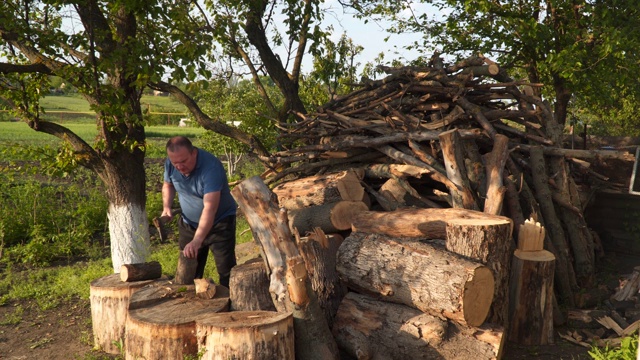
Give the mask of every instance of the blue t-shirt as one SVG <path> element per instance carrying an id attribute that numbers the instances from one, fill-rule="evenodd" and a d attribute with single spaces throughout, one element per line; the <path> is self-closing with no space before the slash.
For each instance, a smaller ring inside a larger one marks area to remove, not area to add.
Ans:
<path id="1" fill-rule="evenodd" d="M 189 176 L 184 176 L 173 166 L 168 158 L 165 160 L 164 175 L 164 182 L 172 183 L 178 195 L 180 206 L 182 210 L 182 216 L 188 224 L 197 228 L 204 206 L 203 198 L 205 194 L 220 191 L 220 200 L 218 208 L 216 212 L 214 223 L 228 216 L 236 214 L 237 205 L 234 199 L 230 193 L 226 172 L 220 160 L 212 154 L 202 149 L 198 149 L 196 165 L 194 169 Z"/>

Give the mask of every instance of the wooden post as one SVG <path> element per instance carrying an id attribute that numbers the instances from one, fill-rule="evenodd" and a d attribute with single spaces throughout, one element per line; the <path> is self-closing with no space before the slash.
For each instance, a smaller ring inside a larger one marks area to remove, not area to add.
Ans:
<path id="1" fill-rule="evenodd" d="M 188 355 L 196 356 L 198 352 L 196 333 L 196 320 L 201 321 L 218 312 L 227 311 L 229 302 L 228 293 L 225 286 L 218 286 L 215 299 L 202 299 L 197 297 L 193 285 L 177 285 L 167 281 L 151 284 L 137 291 L 131 298 L 126 326 L 125 347 L 125 359 L 129 360 L 142 359 L 150 360 L 173 359 L 181 359 Z"/>
<path id="2" fill-rule="evenodd" d="M 196 322 L 196 330 L 200 359 L 204 360 L 225 359 L 244 359 L 251 360 L 266 359 L 291 360 L 295 359 L 293 317 L 291 313 L 283 313 L 263 311 L 238 311 L 240 312 L 221 313 Z"/>
<path id="3" fill-rule="evenodd" d="M 494 288 L 494 278 L 491 270 L 479 263 L 469 260 L 446 250 L 444 246 L 401 238 L 397 239 L 382 235 L 353 232 L 343 242 L 338 252 L 337 271 L 351 289 L 375 295 L 386 301 L 400 303 L 428 312 L 444 316 L 462 324 L 477 326 L 485 321 L 493 298 Z"/>
<path id="4" fill-rule="evenodd" d="M 127 310 L 131 296 L 135 291 L 144 286 L 153 282 L 153 280 L 130 282 L 123 282 L 120 278 L 120 274 L 113 274 L 94 280 L 90 285 L 90 298 L 92 323 L 94 342 L 94 346 L 110 354 L 120 354 L 120 350 L 116 344 L 123 342 L 125 334 L 125 328 L 127 317 Z"/>
<path id="5" fill-rule="evenodd" d="M 260 310 L 267 311 L 274 311 L 276 310 L 269 292 L 269 280 L 264 263 L 261 259 L 257 259 L 261 261 L 250 262 L 233 267 L 231 271 L 230 280 L 230 293 L 231 309 L 234 311 L 256 311 Z"/>
<path id="6" fill-rule="evenodd" d="M 151 280 L 156 279 L 161 277 L 162 273 L 162 269 L 160 263 L 156 261 L 151 262 L 135 264 L 122 264 L 120 271 L 120 279 L 125 282 L 139 281 L 146 280 Z"/>
<path id="7" fill-rule="evenodd" d="M 495 284 L 493 301 L 487 321 L 507 328 L 509 312 L 509 282 L 511 259 L 514 246 L 511 235 L 511 222 L 500 218 L 486 219 L 452 219 L 447 222 L 446 248 L 450 251 L 477 261 L 491 269 L 495 280 Z"/>

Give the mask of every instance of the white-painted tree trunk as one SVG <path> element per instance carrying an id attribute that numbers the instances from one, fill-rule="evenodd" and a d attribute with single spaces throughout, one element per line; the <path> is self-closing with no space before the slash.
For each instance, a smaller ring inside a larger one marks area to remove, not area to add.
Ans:
<path id="1" fill-rule="evenodd" d="M 119 273 L 122 265 L 146 262 L 150 254 L 149 225 L 145 209 L 137 205 L 128 202 L 127 204 L 119 205 L 110 204 L 107 213 L 108 217 L 111 248 L 111 257 L 113 263 L 114 273 Z"/>

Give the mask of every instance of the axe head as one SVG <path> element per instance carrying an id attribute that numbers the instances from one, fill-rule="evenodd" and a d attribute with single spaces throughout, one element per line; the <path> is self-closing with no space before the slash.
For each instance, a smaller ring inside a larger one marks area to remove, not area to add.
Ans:
<path id="1" fill-rule="evenodd" d="M 167 222 L 171 219 L 167 216 L 163 216 L 159 217 L 155 217 L 152 221 L 158 232 L 161 241 L 163 242 L 167 240 L 167 231 L 166 226 Z"/>

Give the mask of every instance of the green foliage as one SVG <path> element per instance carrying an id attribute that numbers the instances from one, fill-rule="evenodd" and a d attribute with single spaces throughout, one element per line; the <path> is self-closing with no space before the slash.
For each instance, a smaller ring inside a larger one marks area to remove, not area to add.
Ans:
<path id="1" fill-rule="evenodd" d="M 608 344 L 603 348 L 592 346 L 588 353 L 592 359 L 599 360 L 631 360 L 636 359 L 638 348 L 638 334 L 636 334 L 623 338 L 619 347 L 610 347 Z"/>

